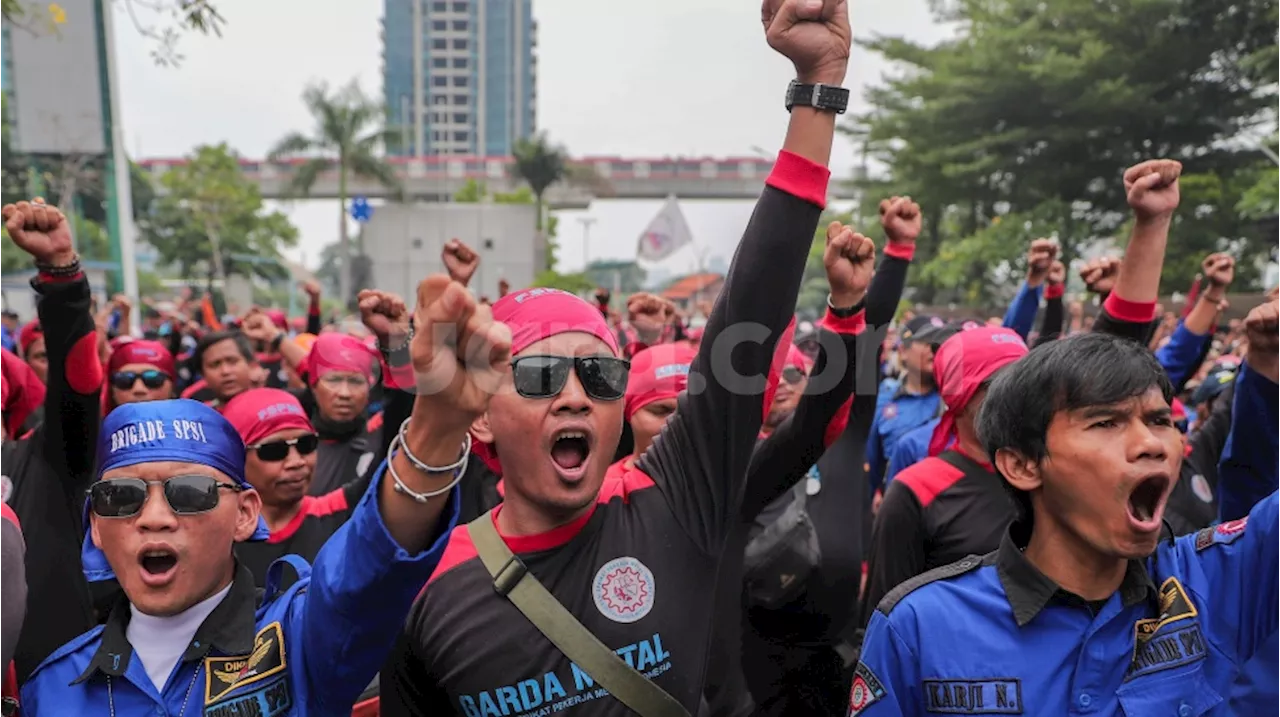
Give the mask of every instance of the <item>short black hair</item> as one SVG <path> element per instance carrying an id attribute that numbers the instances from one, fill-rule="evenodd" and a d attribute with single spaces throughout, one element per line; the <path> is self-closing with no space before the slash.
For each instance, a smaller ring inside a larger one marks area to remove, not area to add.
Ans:
<path id="1" fill-rule="evenodd" d="M 977 420 L 979 437 L 994 466 L 996 453 L 1001 449 L 1011 449 L 1034 461 L 1042 461 L 1047 455 L 1046 434 L 1055 414 L 1087 407 L 1114 404 L 1144 394 L 1152 388 L 1158 388 L 1167 402 L 1172 400 L 1173 388 L 1163 368 L 1146 346 L 1132 340 L 1103 333 L 1090 332 L 1053 341 L 1035 348 L 1026 356 L 998 373 L 988 390 Z M 1030 505 L 1026 495 L 1009 487 L 1023 516 L 1030 516 Z"/>
<path id="2" fill-rule="evenodd" d="M 194 368 L 203 372 L 203 356 L 208 349 L 217 344 L 229 340 L 234 341 L 239 352 L 246 361 L 251 363 L 257 360 L 256 355 L 247 337 L 242 332 L 232 330 L 230 331 L 220 331 L 208 333 L 200 337 L 193 353 Z"/>

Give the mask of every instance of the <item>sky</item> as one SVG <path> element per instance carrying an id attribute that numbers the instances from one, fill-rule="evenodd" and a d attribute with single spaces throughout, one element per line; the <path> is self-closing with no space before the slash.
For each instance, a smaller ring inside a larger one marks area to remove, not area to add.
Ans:
<path id="1" fill-rule="evenodd" d="M 782 105 L 786 85 L 794 73 L 789 61 L 766 46 L 756 0 L 646 0 L 642 2 L 602 2 L 598 0 L 534 0 L 537 35 L 537 114 L 539 129 L 574 155 L 667 156 L 771 156 L 781 144 L 788 116 Z M 382 97 L 380 34 L 383 0 L 217 0 L 215 5 L 227 22 L 221 37 L 183 36 L 177 49 L 184 56 L 178 68 L 157 66 L 151 56 L 155 43 L 138 32 L 123 3 L 115 3 L 121 110 L 127 149 L 133 158 L 180 157 L 201 144 L 225 142 L 245 157 L 260 158 L 285 133 L 310 130 L 314 126 L 300 99 L 304 86 L 316 80 L 340 85 L 355 77 L 370 96 Z M 637 238 L 662 202 L 637 200 L 600 200 L 586 210 L 560 212 L 561 271 L 581 269 L 585 250 L 590 259 L 633 258 Z M 946 30 L 932 21 L 925 0 L 864 0 L 849 3 L 855 38 L 893 34 L 928 43 L 945 37 Z M 751 201 L 688 201 L 681 204 L 700 252 L 729 259 L 751 212 Z M 300 201 L 273 206 L 287 213 L 302 234 L 298 248 L 285 253 L 313 267 L 323 246 L 337 239 L 337 201 Z M 889 69 L 878 57 L 855 47 L 846 83 L 853 93 L 851 112 L 863 106 L 862 93 Z M 854 165 L 854 147 L 839 137 L 832 158 L 833 178 L 848 177 Z M 695 248 L 687 248 L 654 267 L 677 275 L 697 268 Z M 158 17 L 137 12 L 143 27 L 157 25 Z M 595 219 L 585 246 L 583 216 Z"/>

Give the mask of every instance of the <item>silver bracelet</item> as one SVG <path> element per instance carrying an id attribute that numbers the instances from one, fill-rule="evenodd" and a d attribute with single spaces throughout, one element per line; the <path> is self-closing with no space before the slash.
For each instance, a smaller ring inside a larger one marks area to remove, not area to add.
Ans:
<path id="1" fill-rule="evenodd" d="M 388 449 L 387 471 L 391 476 L 394 483 L 393 488 L 395 492 L 408 496 L 417 503 L 424 504 L 431 498 L 446 494 L 453 490 L 460 482 L 466 471 L 468 454 L 464 456 L 461 466 L 455 472 L 453 480 L 446 485 L 436 490 L 420 493 L 409 488 L 401 479 L 394 466 L 394 458 L 396 446 L 398 442 L 402 451 L 408 456 L 408 450 L 396 435 Z"/>
<path id="2" fill-rule="evenodd" d="M 465 434 L 460 458 L 453 463 L 445 466 L 437 467 L 428 465 L 414 456 L 408 448 L 405 438 L 405 430 L 411 420 L 411 416 L 401 424 L 397 433 L 397 439 L 405 456 L 415 468 L 425 473 L 445 473 L 454 471 L 466 465 L 472 446 L 472 438 L 469 431 Z"/>

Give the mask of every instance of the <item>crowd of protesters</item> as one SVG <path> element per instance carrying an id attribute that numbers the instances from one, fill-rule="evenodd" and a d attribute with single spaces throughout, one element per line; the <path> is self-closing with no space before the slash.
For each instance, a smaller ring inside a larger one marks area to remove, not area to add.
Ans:
<path id="1" fill-rule="evenodd" d="M 1219 324 L 1235 271 L 1231 255 L 1211 253 L 1182 313 L 1158 317 L 1156 300 L 1182 165 L 1158 158 L 1117 170 L 1135 220 L 1122 256 L 1089 260 L 1078 273 L 1101 307 L 1091 325 L 1064 292 L 1068 272 L 1049 239 L 1025 247 L 1027 272 L 1003 319 L 895 316 L 909 277 L 923 214 L 911 197 L 886 197 L 879 207 L 884 246 L 835 221 L 825 228 L 826 313 L 814 324 L 796 322 L 794 303 L 825 201 L 836 113 L 814 100 L 794 103 L 784 142 L 706 324 L 695 329 L 661 296 L 633 294 L 618 313 L 603 289 L 593 302 L 556 289 L 504 287 L 492 303 L 467 291 L 480 257 L 455 239 L 412 298 L 368 288 L 358 295 L 359 321 L 323 322 L 315 284 L 305 318 L 259 309 L 221 318 L 185 299 L 148 313 L 141 335 L 130 334 L 127 299 L 109 301 L 96 316 L 63 213 L 37 199 L 2 208 L 8 237 L 35 261 L 39 317 L 7 327 L 3 364 L 3 643 L 5 714 L 44 715 L 639 715 L 1272 714 L 1277 708 L 1278 305 L 1274 291 L 1241 322 Z M 799 87 L 844 83 L 851 36 L 844 2 L 765 0 L 763 19 L 768 44 L 793 62 Z"/>

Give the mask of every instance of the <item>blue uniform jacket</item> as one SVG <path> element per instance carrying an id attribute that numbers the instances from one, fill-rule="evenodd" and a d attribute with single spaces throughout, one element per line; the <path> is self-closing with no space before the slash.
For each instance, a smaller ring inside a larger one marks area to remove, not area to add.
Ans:
<path id="1" fill-rule="evenodd" d="M 1043 285 L 1031 288 L 1024 281 L 1020 286 L 1018 291 L 1007 310 L 1002 323 L 1003 327 L 1012 329 L 1026 341 L 1034 325 L 1043 291 Z"/>
<path id="2" fill-rule="evenodd" d="M 1155 352 L 1156 359 L 1165 370 L 1171 383 L 1176 387 L 1183 385 L 1201 363 L 1205 344 L 1211 336 L 1197 334 L 1186 328 L 1183 321 L 1179 321 L 1168 342 Z"/>
<path id="3" fill-rule="evenodd" d="M 1253 505 L 1278 487 L 1278 439 L 1277 424 L 1280 420 L 1280 391 L 1275 383 L 1250 368 L 1245 361 L 1237 373 L 1232 410 L 1232 424 L 1219 463 L 1219 516 L 1221 520 L 1231 520 L 1246 515 Z"/>
<path id="4" fill-rule="evenodd" d="M 881 385 L 877 398 L 876 410 L 869 433 L 866 454 L 868 477 L 872 492 L 880 489 L 885 471 L 885 463 L 893 456 L 898 440 L 909 432 L 936 417 L 941 407 L 940 395 L 936 391 L 919 395 L 906 393 L 898 380 L 886 380 Z"/>
<path id="5" fill-rule="evenodd" d="M 1064 592 L 1025 560 L 1011 531 L 999 550 L 984 557 L 973 556 L 907 581 L 889 594 L 871 619 L 852 685 L 850 715 L 1000 714 L 1015 715 L 1231 715 L 1228 699 L 1239 699 L 1237 677 L 1277 645 L 1277 497 L 1274 493 L 1257 505 L 1247 519 L 1212 527 L 1173 541 L 1162 541 L 1152 558 L 1130 562 L 1121 588 L 1098 608 Z"/>
<path id="6" fill-rule="evenodd" d="M 934 430 L 940 422 L 940 418 L 935 418 L 921 426 L 911 430 L 899 439 L 892 454 L 885 477 L 885 485 L 893 480 L 898 473 L 920 461 L 928 456 L 928 450 Z"/>
<path id="7" fill-rule="evenodd" d="M 392 539 L 378 511 L 378 488 L 385 471 L 385 462 L 346 524 L 325 543 L 309 572 L 300 557 L 285 558 L 308 574 L 281 594 L 274 594 L 283 561 L 273 565 L 262 607 L 258 607 L 252 575 L 239 565 L 230 592 L 201 625 L 170 676 L 163 692 L 159 694 L 124 636 L 130 608 L 124 599 L 113 608 L 107 622 L 64 645 L 37 668 L 22 689 L 21 711 L 25 715 L 154 715 L 223 717 L 305 715 L 349 715 L 355 700 L 378 672 L 399 633 L 411 605 L 440 560 L 450 532 L 456 525 L 459 506 L 458 490 L 452 492 L 433 546 L 418 555 L 410 555 Z"/>

